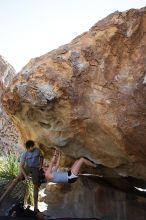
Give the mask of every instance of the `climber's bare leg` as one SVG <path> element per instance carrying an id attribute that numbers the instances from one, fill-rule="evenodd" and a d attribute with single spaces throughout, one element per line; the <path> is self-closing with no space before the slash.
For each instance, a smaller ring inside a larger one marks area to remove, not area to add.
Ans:
<path id="1" fill-rule="evenodd" d="M 81 167 L 82 167 L 83 164 L 88 165 L 86 166 L 96 167 L 97 165 L 88 160 L 84 158 L 80 158 L 79 160 L 75 161 L 75 162 L 71 168 L 71 172 L 76 175 L 78 175 L 79 172 Z"/>

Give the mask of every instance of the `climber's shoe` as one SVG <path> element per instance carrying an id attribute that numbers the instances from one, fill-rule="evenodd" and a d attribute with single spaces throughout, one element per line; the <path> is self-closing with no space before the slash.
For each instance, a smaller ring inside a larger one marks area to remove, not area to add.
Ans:
<path id="1" fill-rule="evenodd" d="M 83 158 L 87 160 L 96 165 L 94 162 L 95 161 L 93 161 L 88 158 L 84 156 Z"/>
<path id="2" fill-rule="evenodd" d="M 96 164 L 96 168 L 99 169 L 103 168 L 104 166 L 101 164 Z"/>

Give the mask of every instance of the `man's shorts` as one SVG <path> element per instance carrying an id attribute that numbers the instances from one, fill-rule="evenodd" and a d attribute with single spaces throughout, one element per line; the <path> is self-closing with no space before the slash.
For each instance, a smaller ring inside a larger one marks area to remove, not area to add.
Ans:
<path id="1" fill-rule="evenodd" d="M 37 167 L 25 167 L 25 170 L 26 174 L 32 177 L 32 181 L 34 185 L 40 185 L 40 169 Z"/>

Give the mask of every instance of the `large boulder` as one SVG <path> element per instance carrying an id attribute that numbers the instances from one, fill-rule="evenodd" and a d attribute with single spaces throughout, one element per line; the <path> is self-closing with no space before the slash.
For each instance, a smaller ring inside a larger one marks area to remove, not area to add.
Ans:
<path id="1" fill-rule="evenodd" d="M 129 175 L 146 179 L 146 145 L 145 132 L 146 122 L 145 118 L 146 112 L 145 102 L 146 98 L 146 61 L 145 53 L 146 49 L 146 8 L 138 10 L 131 10 L 124 12 L 116 12 L 107 17 L 93 26 L 88 32 L 84 33 L 76 38 L 69 44 L 65 45 L 42 56 L 31 60 L 14 79 L 10 87 L 6 92 L 3 98 L 3 105 L 20 131 L 23 140 L 32 139 L 47 146 L 45 150 L 50 146 L 56 145 L 62 149 L 66 155 L 76 158 L 82 156 L 87 156 L 91 159 L 108 167 L 112 168 L 116 168 L 119 173 L 124 176 Z"/>
<path id="2" fill-rule="evenodd" d="M 135 186 L 140 187 L 146 185 L 146 140 L 145 136 L 146 126 L 146 91 L 146 8 L 138 10 L 133 9 L 125 12 L 116 12 L 110 15 L 93 26 L 88 32 L 84 33 L 76 38 L 70 43 L 48 53 L 42 56 L 31 60 L 14 79 L 11 84 L 3 96 L 3 105 L 20 132 L 23 140 L 34 139 L 48 157 L 49 147 L 56 145 L 62 150 L 64 157 L 63 163 L 69 165 L 71 161 L 81 156 L 85 156 L 91 159 L 97 163 L 101 163 L 104 166 L 99 171 L 108 184 L 123 191 L 134 192 Z M 99 197 L 90 213 L 88 204 L 83 200 L 83 196 L 79 194 L 81 187 L 85 194 L 89 194 L 89 190 L 84 188 L 80 183 L 77 187 L 76 197 L 74 200 L 83 205 L 76 215 L 77 217 L 82 216 L 83 210 L 87 208 L 86 217 L 98 217 L 97 203 L 100 202 Z M 62 199 L 61 191 L 59 195 L 49 200 L 54 205 L 55 209 L 60 206 L 60 216 L 64 216 L 64 214 L 67 209 L 63 210 L 63 205 L 67 204 L 72 206 L 73 212 L 70 216 L 75 216 L 76 208 L 73 204 L 73 195 L 70 191 L 70 197 L 66 194 L 66 200 Z M 122 193 L 120 202 L 117 202 L 118 206 L 122 205 L 124 213 L 125 198 Z M 93 189 L 97 190 L 99 180 L 95 180 Z M 117 198 L 109 191 L 111 200 Z M 96 199 L 91 195 L 90 202 Z M 133 207 L 136 207 L 139 203 L 137 200 Z M 55 205 L 58 198 L 60 202 Z M 79 200 L 75 199 L 80 196 Z M 122 212 L 121 216 L 125 216 Z"/>

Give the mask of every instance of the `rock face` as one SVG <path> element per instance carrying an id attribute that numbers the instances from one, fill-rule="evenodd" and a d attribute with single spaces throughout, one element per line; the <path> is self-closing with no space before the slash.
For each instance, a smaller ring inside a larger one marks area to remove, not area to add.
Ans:
<path id="1" fill-rule="evenodd" d="M 3 96 L 3 104 L 6 110 L 19 130 L 24 141 L 28 139 L 34 139 L 37 143 L 45 146 L 43 150 L 46 156 L 49 147 L 56 145 L 62 150 L 66 158 L 74 159 L 82 156 L 86 156 L 96 162 L 104 165 L 109 172 L 102 172 L 106 176 L 128 176 L 146 181 L 146 140 L 145 136 L 146 132 L 146 40 L 146 8 L 138 10 L 131 10 L 124 12 L 116 12 L 110 15 L 93 26 L 88 32 L 84 33 L 76 38 L 69 44 L 65 45 L 42 56 L 31 60 L 22 70 L 13 81 Z"/>
<path id="2" fill-rule="evenodd" d="M 70 185 L 69 184 L 55 185 L 48 186 L 44 193 L 44 197 L 41 199 L 46 202 L 48 205 L 47 211 L 44 213 L 54 218 L 63 218 L 67 217 L 80 218 L 93 218 L 107 220 L 135 220 L 139 219 L 141 220 L 145 220 L 146 216 L 146 209 L 145 211 L 146 200 L 145 198 L 141 198 L 134 195 L 131 195 L 127 193 L 117 191 L 111 188 L 101 186 L 97 184 L 92 180 L 86 179 L 82 179 L 82 180 Z"/>
<path id="3" fill-rule="evenodd" d="M 4 154 L 8 152 L 10 150 L 18 150 L 18 144 L 20 148 L 20 142 L 18 132 L 9 117 L 6 113 L 2 107 L 1 102 L 0 100 L 0 154 L 4 153 Z M 16 74 L 16 72 L 13 67 L 0 56 L 0 97 L 1 97 L 4 90 L 9 87 L 9 85 Z"/>
<path id="4" fill-rule="evenodd" d="M 3 103 L 8 113 L 13 116 L 13 120 L 20 131 L 24 140 L 31 138 L 47 145 L 57 145 L 67 154 L 74 157 L 78 157 L 82 155 L 87 155 L 95 161 L 100 162 L 106 166 L 116 168 L 123 171 L 123 175 L 128 175 L 139 176 L 146 179 L 146 139 L 144 138 L 146 129 L 146 107 L 145 103 L 146 97 L 146 58 L 145 54 L 146 46 L 146 8 L 139 10 L 131 10 L 121 13 L 117 11 L 96 24 L 86 33 L 79 36 L 69 44 L 65 45 L 38 58 L 32 59 L 20 72 L 3 98 Z"/>

